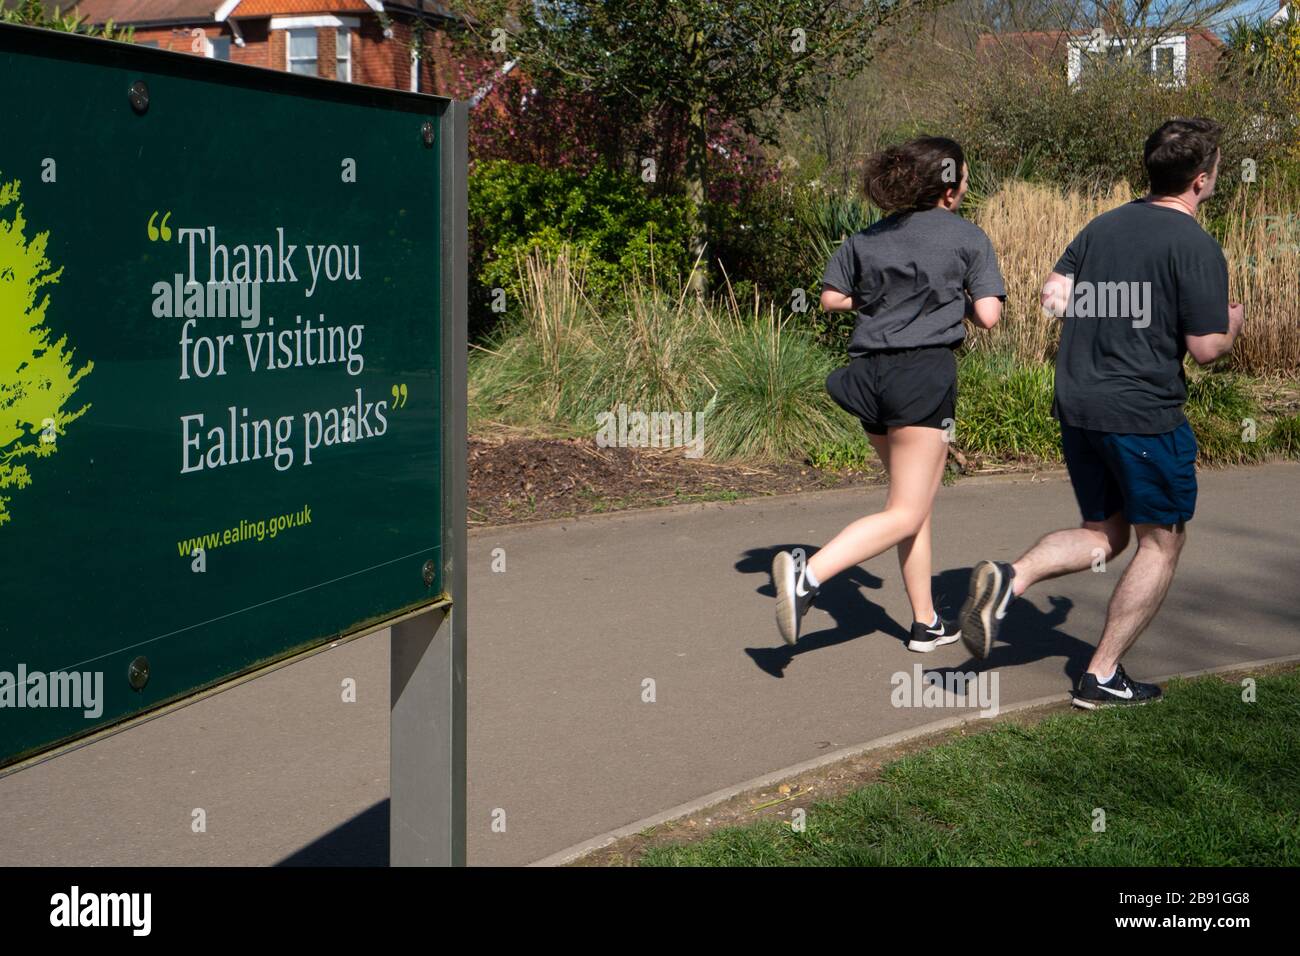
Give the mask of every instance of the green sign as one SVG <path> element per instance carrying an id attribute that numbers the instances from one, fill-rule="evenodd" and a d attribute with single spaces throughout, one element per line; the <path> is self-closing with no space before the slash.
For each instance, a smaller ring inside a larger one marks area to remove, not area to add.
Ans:
<path id="1" fill-rule="evenodd" d="M 459 410 L 445 409 L 445 235 L 447 100 L 237 66 L 108 42 L 4 26 L 0 38 L 0 483 L 0 766 L 441 600 L 445 573 L 444 431 Z"/>

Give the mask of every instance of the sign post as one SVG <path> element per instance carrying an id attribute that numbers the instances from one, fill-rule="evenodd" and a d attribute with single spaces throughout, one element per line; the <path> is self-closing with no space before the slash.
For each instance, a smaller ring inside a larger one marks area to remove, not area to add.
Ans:
<path id="1" fill-rule="evenodd" d="M 41 30 L 0 24 L 0 90 L 5 112 L 0 169 L 0 774 L 13 770 L 343 641 L 392 626 L 393 863 L 463 863 L 465 744 L 465 107 L 446 99 L 309 77 Z"/>
<path id="2" fill-rule="evenodd" d="M 466 569 L 466 419 L 462 413 L 449 422 L 443 434 L 443 512 L 459 519 L 443 524 L 443 576 L 452 601 L 446 606 L 393 625 L 390 655 L 391 706 L 390 725 L 390 865 L 465 865 L 466 721 Z M 444 192 L 453 198 L 443 206 L 443 237 L 456 237 L 443 245 L 443 305 L 444 313 L 463 318 L 443 328 L 443 407 L 466 409 L 467 222 L 466 191 L 466 105 L 457 101 L 447 111 L 442 139 Z"/>

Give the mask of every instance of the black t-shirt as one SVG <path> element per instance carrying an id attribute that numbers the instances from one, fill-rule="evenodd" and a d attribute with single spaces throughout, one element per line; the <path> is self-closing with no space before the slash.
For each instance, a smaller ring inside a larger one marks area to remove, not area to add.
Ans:
<path id="1" fill-rule="evenodd" d="M 1172 430 L 1185 422 L 1184 336 L 1227 332 L 1228 278 L 1226 261 L 1217 242 L 1187 212 L 1136 200 L 1093 219 L 1068 246 L 1053 270 L 1074 280 L 1069 310 L 1064 318 L 1056 366 L 1054 414 L 1063 423 L 1083 428 L 1118 433 L 1158 434 Z"/>

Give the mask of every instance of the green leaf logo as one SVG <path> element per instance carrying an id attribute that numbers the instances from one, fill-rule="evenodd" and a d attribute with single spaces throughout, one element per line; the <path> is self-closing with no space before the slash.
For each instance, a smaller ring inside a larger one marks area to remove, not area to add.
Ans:
<path id="1" fill-rule="evenodd" d="M 51 345 L 44 319 L 50 296 L 40 289 L 58 281 L 63 269 L 53 270 L 45 254 L 49 232 L 38 233 L 29 241 L 23 236 L 26 223 L 19 199 L 21 182 L 0 183 L 0 527 L 10 520 L 8 490 L 25 488 L 33 481 L 25 460 L 50 457 L 57 451 L 57 437 L 88 410 L 89 404 L 69 413 L 64 409 L 81 379 L 93 369 L 92 361 L 73 372 L 73 351 L 66 348 L 66 334 Z"/>

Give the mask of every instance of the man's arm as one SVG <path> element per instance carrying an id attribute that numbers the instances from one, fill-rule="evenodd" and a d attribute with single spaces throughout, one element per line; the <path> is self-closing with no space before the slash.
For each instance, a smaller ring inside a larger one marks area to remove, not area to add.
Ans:
<path id="1" fill-rule="evenodd" d="M 1199 335 L 1185 335 L 1184 340 L 1188 352 L 1199 365 L 1208 365 L 1229 352 L 1244 323 L 1244 306 L 1240 303 L 1230 303 L 1228 307 L 1228 332 Z"/>
<path id="2" fill-rule="evenodd" d="M 1072 278 L 1058 273 L 1054 271 L 1049 275 L 1042 288 L 1040 295 L 1040 303 L 1045 313 L 1058 318 L 1063 317 L 1068 308 L 1072 291 Z"/>

